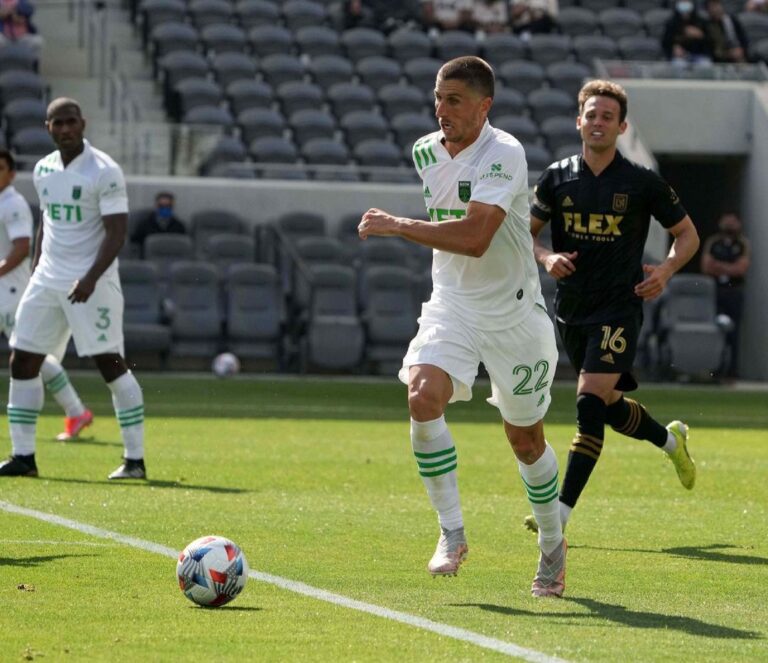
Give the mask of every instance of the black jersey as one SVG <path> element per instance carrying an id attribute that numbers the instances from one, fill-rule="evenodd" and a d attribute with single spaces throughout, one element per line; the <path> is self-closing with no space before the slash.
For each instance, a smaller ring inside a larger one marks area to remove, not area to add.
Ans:
<path id="1" fill-rule="evenodd" d="M 551 222 L 552 247 L 555 252 L 579 252 L 574 261 L 575 273 L 558 281 L 555 303 L 558 319 L 571 324 L 592 324 L 637 312 L 642 306 L 642 300 L 634 294 L 634 286 L 643 279 L 642 258 L 652 214 L 666 229 L 678 223 L 687 215 L 674 190 L 656 173 L 630 161 L 617 152 L 613 161 L 596 178 L 580 154 L 554 163 L 542 174 L 535 189 L 531 210 L 532 215 L 542 220 Z"/>

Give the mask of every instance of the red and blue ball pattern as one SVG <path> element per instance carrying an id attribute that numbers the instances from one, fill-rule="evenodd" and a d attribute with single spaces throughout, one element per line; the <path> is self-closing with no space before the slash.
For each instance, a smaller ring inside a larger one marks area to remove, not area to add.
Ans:
<path id="1" fill-rule="evenodd" d="M 244 587 L 248 576 L 248 564 L 240 548 L 233 541 L 221 536 L 212 535 L 199 538 L 189 544 L 179 555 L 177 566 L 177 576 L 180 588 L 187 598 L 199 605 L 209 607 L 218 607 L 228 603 L 238 596 Z"/>

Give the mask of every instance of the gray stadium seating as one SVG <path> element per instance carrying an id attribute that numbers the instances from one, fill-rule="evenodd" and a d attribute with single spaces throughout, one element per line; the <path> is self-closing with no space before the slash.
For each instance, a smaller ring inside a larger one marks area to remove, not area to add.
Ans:
<path id="1" fill-rule="evenodd" d="M 205 250 L 209 240 L 212 236 L 223 233 L 240 234 L 246 232 L 245 223 L 240 216 L 223 210 L 213 209 L 209 210 L 200 210 L 193 213 L 190 219 L 190 233 L 193 240 L 196 256 L 205 257 Z"/>

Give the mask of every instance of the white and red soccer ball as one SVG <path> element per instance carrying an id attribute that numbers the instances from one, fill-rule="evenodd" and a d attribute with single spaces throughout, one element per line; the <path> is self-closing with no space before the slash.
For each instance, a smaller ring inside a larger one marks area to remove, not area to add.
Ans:
<path id="1" fill-rule="evenodd" d="M 245 557 L 239 547 L 232 541 L 224 537 L 212 535 L 202 537 L 193 541 L 179 554 L 176 571 L 180 588 L 187 598 L 200 606 L 215 607 L 225 605 L 238 596 L 246 584 L 249 568 Z"/>
<path id="2" fill-rule="evenodd" d="M 240 362 L 237 356 L 230 352 L 225 352 L 218 355 L 213 359 L 211 367 L 213 373 L 220 378 L 225 378 L 233 376 L 239 373 L 241 366 Z"/>

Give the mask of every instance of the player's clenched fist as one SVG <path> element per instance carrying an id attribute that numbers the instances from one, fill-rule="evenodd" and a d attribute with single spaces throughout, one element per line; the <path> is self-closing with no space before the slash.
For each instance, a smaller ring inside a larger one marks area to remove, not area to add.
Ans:
<path id="1" fill-rule="evenodd" d="M 358 226 L 358 232 L 361 239 L 365 239 L 370 236 L 391 236 L 397 234 L 396 230 L 398 223 L 398 218 L 384 211 L 377 208 L 372 208 L 364 213 Z"/>

